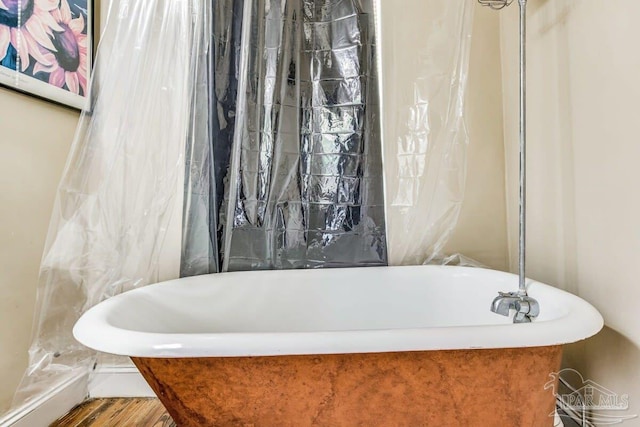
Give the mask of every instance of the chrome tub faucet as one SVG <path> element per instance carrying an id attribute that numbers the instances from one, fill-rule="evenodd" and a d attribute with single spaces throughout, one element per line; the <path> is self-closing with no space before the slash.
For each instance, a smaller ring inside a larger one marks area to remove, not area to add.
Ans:
<path id="1" fill-rule="evenodd" d="M 499 296 L 494 299 L 491 306 L 491 311 L 504 316 L 509 316 L 511 310 L 515 310 L 514 323 L 530 323 L 532 319 L 538 316 L 540 312 L 539 303 L 533 298 L 529 297 L 526 293 L 522 294 L 521 292 L 499 292 Z"/>

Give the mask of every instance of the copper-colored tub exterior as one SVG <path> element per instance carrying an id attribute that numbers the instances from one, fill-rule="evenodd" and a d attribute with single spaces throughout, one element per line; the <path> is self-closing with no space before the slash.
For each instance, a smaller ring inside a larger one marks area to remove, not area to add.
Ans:
<path id="1" fill-rule="evenodd" d="M 550 380 L 549 373 L 560 370 L 562 346 L 511 349 L 467 350 L 294 356 L 162 359 L 158 358 L 133 358 L 134 362 L 179 426 L 410 426 L 504 426 L 535 427 L 552 426 L 555 397 L 543 386 Z"/>

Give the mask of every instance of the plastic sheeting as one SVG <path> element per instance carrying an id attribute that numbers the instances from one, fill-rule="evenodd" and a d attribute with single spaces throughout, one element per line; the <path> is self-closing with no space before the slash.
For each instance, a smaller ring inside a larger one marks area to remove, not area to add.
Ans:
<path id="1" fill-rule="evenodd" d="M 198 89 L 195 95 L 197 106 L 195 111 L 194 134 L 187 144 L 187 163 L 184 192 L 185 196 L 181 267 L 181 276 L 221 272 L 222 260 L 220 250 L 223 226 L 220 217 L 235 134 L 236 111 L 242 44 L 243 0 L 220 0 L 213 3 L 207 35 L 210 40 L 209 49 L 200 51 L 201 58 L 198 74 Z"/>
<path id="2" fill-rule="evenodd" d="M 255 0 L 246 4 L 244 20 L 246 31 L 242 45 L 246 47 L 241 63 L 246 67 L 240 78 L 237 130 L 229 175 L 229 187 L 223 245 L 223 270 L 383 265 L 387 263 L 384 223 L 383 186 L 374 49 L 373 13 L 365 11 L 366 2 L 358 0 L 300 0 L 273 2 Z"/>
<path id="3" fill-rule="evenodd" d="M 252 0 L 217 2 L 214 8 L 213 41 L 211 45 L 209 72 L 203 74 L 210 86 L 209 134 L 202 130 L 202 138 L 193 139 L 192 157 L 185 194 L 189 204 L 185 210 L 183 274 L 192 274 L 232 270 L 387 265 L 383 181 L 373 4 L 365 0 L 292 0 L 279 2 Z"/>
<path id="4" fill-rule="evenodd" d="M 455 225 L 463 194 L 466 138 L 462 114 L 470 29 L 471 1 L 409 0 L 405 3 L 361 0 L 201 0 L 118 0 L 113 4 L 97 55 L 92 109 L 83 115 L 57 196 L 41 269 L 34 334 L 28 370 L 15 400 L 16 404 L 47 390 L 74 375 L 88 372 L 96 356 L 73 340 L 71 330 L 80 314 L 103 299 L 133 288 L 173 277 L 229 270 L 421 263 L 447 257 L 439 252 Z"/>
<path id="5" fill-rule="evenodd" d="M 33 343 L 29 352 L 29 367 L 14 400 L 14 405 L 47 391 L 75 375 L 90 371 L 95 354 L 72 339 L 72 328 L 80 314 L 104 299 L 130 289 L 158 281 L 169 266 L 160 264 L 173 214 L 182 201 L 185 144 L 191 132 L 192 95 L 195 87 L 205 14 L 201 4 L 196 1 L 176 0 L 122 0 L 114 6 L 98 50 L 92 110 L 83 114 L 58 191 L 41 266 L 36 308 Z M 164 256 L 179 265 L 180 248 L 172 255 Z"/>
<path id="6" fill-rule="evenodd" d="M 381 1 L 383 101 L 384 150 L 389 262 L 393 265 L 414 265 L 434 262 L 446 256 L 442 251 L 456 225 L 464 194 L 466 163 L 466 151 L 468 139 L 464 122 L 464 99 L 471 34 L 472 3 L 467 1 L 405 0 L 399 8 L 397 2 Z"/>

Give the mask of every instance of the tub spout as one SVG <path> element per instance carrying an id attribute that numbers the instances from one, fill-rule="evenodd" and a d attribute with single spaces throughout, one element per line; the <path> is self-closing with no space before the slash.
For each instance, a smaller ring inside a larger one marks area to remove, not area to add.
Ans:
<path id="1" fill-rule="evenodd" d="M 493 300 L 491 307 L 492 312 L 505 316 L 509 316 L 511 309 L 515 310 L 514 323 L 529 323 L 531 320 L 539 315 L 539 305 L 537 301 L 529 296 L 514 292 L 504 293 L 506 292 L 500 292 L 498 297 Z"/>
<path id="2" fill-rule="evenodd" d="M 520 297 L 515 293 L 511 293 L 499 292 L 499 296 L 494 299 L 492 303 L 491 310 L 493 312 L 505 316 L 509 316 L 510 310 L 515 308 L 515 302 Z"/>

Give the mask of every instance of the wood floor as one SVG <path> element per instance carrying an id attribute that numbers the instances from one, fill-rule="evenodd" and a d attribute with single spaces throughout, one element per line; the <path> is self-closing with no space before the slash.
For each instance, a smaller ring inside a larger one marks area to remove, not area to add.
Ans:
<path id="1" fill-rule="evenodd" d="M 152 398 L 110 398 L 108 399 L 93 399 L 82 403 L 66 415 L 53 423 L 50 427 L 114 427 L 123 426 L 146 427 L 177 427 L 158 399 Z"/>

